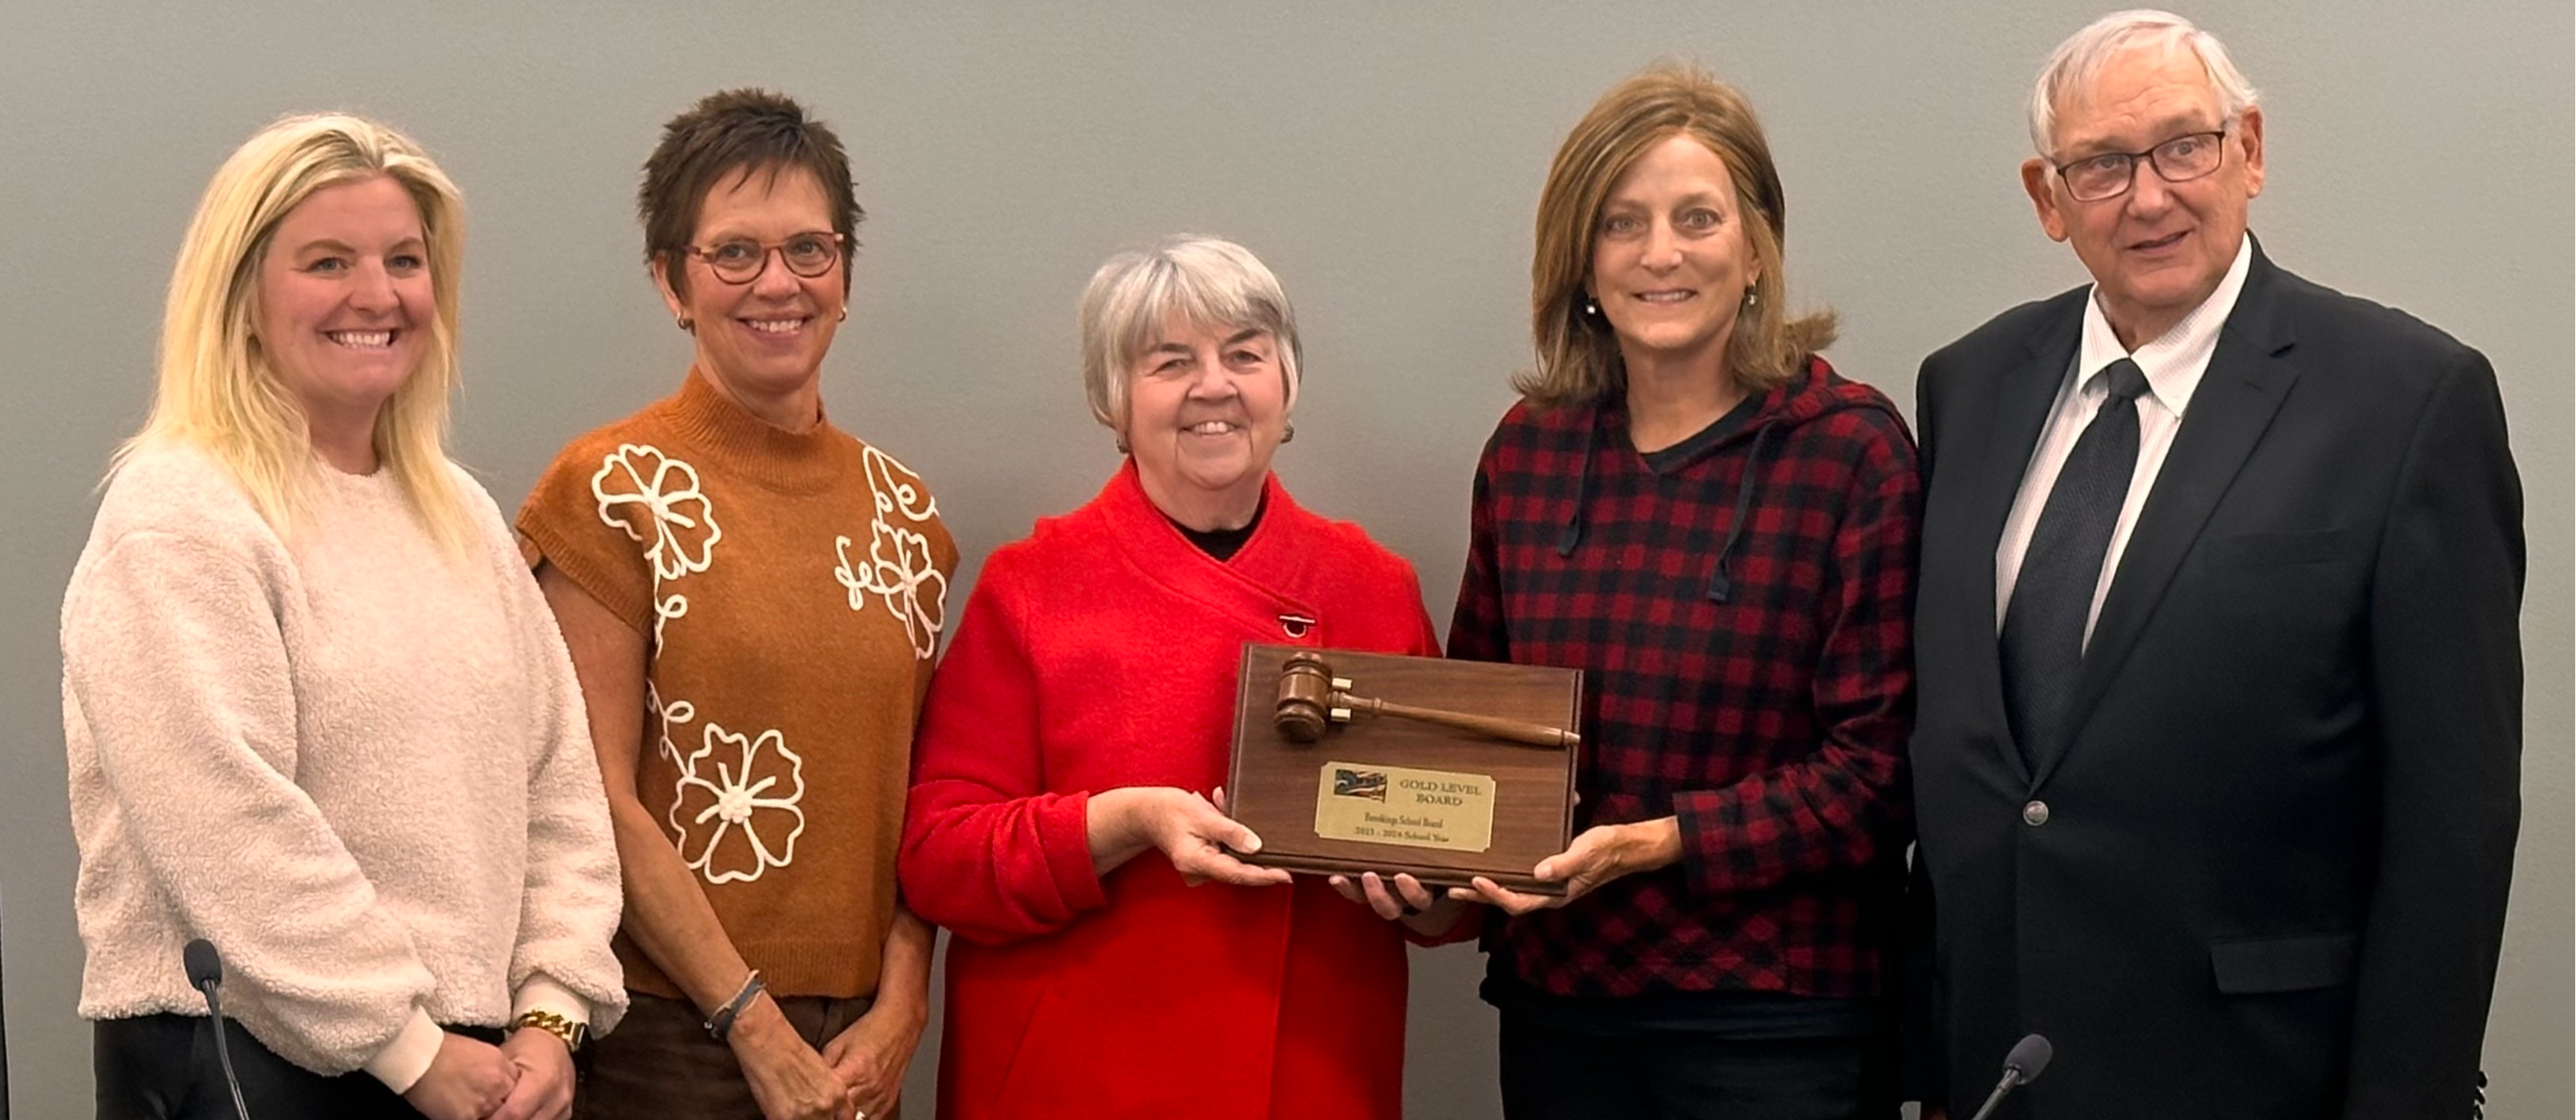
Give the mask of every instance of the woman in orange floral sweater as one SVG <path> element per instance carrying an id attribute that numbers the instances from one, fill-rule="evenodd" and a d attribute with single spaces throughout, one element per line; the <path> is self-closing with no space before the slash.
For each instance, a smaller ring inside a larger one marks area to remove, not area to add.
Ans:
<path id="1" fill-rule="evenodd" d="M 635 1007 L 619 1033 L 602 1039 L 578 1103 L 581 1116 L 838 1120 L 890 1114 L 924 1022 L 931 931 L 896 900 L 893 863 L 914 720 L 942 625 L 955 550 L 927 487 L 894 457 L 837 429 L 822 412 L 819 368 L 845 312 L 858 209 L 840 142 L 790 99 L 747 89 L 715 94 L 671 122 L 646 167 L 640 202 L 651 269 L 677 325 L 695 338 L 695 362 L 676 394 L 572 442 L 533 491 L 517 526 L 581 676 L 623 865 L 626 912 L 617 945 Z"/>

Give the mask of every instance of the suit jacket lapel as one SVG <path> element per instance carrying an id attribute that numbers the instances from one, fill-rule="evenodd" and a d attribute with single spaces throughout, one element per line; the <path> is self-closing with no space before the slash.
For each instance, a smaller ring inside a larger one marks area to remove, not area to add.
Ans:
<path id="1" fill-rule="evenodd" d="M 1978 550 L 1970 569 L 1982 574 L 1974 583 L 1974 623 L 1992 632 L 1997 613 L 1994 556 L 2029 462 L 2080 341 L 2083 305 L 2089 286 L 2062 300 L 2066 313 L 2054 316 L 2050 326 L 2032 337 L 2018 364 L 2000 380 L 1993 408 L 1994 423 L 1973 492 L 1980 503 L 1973 511 L 1969 545 Z M 1988 726 L 1995 728 L 2005 764 L 2026 781 L 2033 777 L 2012 739 L 2002 690 L 1999 642 L 1984 643 L 1984 656 L 1975 658 L 1977 685 Z"/>
<path id="2" fill-rule="evenodd" d="M 2081 740 L 2085 725 L 2134 646 L 2185 555 L 2265 431 L 2297 378 L 2297 365 L 2286 356 L 2295 341 L 2291 327 L 2276 305 L 2274 289 L 2278 273 L 2257 246 L 2239 299 L 2222 331 L 2209 365 L 2122 554 L 2087 647 L 2069 717 L 2068 744 Z M 2039 779 L 2045 781 L 2061 755 L 2041 759 Z"/>

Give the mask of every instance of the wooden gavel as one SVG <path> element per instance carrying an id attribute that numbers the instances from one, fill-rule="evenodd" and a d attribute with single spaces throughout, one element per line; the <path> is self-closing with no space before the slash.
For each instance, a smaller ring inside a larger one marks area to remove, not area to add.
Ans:
<path id="1" fill-rule="evenodd" d="M 1310 649 L 1290 653 L 1281 668 L 1274 722 L 1281 735 L 1300 744 L 1318 742 L 1332 724 L 1345 723 L 1360 715 L 1396 717 L 1454 728 L 1526 745 L 1549 748 L 1579 747 L 1581 737 L 1574 731 L 1518 720 L 1402 704 L 1351 694 L 1352 680 L 1333 676 L 1326 658 Z"/>

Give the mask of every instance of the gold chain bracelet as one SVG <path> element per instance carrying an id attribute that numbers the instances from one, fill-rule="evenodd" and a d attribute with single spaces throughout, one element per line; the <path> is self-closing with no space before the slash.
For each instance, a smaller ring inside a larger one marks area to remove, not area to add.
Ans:
<path id="1" fill-rule="evenodd" d="M 579 1052 L 586 1042 L 589 1034 L 587 1024 L 550 1011 L 540 1010 L 529 1010 L 518 1016 L 512 1025 L 512 1029 L 534 1028 L 556 1036 L 573 1052 Z"/>

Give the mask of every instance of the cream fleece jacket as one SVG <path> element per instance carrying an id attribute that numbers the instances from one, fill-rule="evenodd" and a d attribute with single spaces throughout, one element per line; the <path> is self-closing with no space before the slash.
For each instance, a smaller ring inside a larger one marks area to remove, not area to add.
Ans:
<path id="1" fill-rule="evenodd" d="M 350 477 L 316 461 L 312 505 L 289 542 L 260 517 L 225 469 L 202 451 L 167 446 L 137 453 L 112 480 L 65 598 L 61 638 L 72 817 L 81 858 L 75 908 L 87 953 L 79 1012 L 91 1020 L 205 1009 L 183 974 L 181 946 L 208 937 L 225 959 L 224 1009 L 279 1055 L 321 1073 L 365 1068 L 400 1092 L 425 1072 L 439 1045 L 438 1025 L 504 1025 L 519 1011 L 543 1007 L 609 1030 L 626 1003 L 611 945 L 622 902 L 609 820 L 577 684 L 560 635 L 489 495 L 457 469 L 476 529 L 469 556 L 450 557 L 428 536 L 387 473 Z"/>

